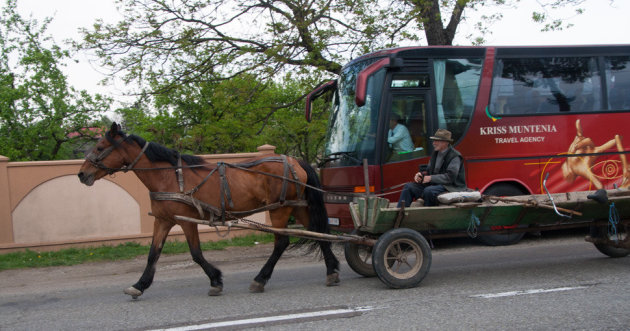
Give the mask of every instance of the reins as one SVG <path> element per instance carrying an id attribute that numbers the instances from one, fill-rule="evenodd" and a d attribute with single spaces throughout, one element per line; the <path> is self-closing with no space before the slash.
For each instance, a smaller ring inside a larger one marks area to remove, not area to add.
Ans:
<path id="1" fill-rule="evenodd" d="M 255 173 L 286 180 L 304 185 L 306 187 L 319 191 L 319 192 L 332 194 L 318 187 L 317 187 L 288 178 L 282 176 L 264 172 L 250 169 L 241 167 L 237 165 L 231 164 L 225 164 L 237 169 Z M 335 192 L 334 195 L 343 196 L 361 197 L 365 196 L 365 193 L 353 193 L 339 192 Z M 382 191 L 393 190 L 402 187 L 407 183 L 403 183 L 394 186 L 388 187 Z M 371 194 L 372 196 L 376 196 L 378 197 L 393 194 L 403 190 L 398 190 L 400 191 L 395 191 L 378 194 Z"/>
<path id="2" fill-rule="evenodd" d="M 214 168 L 211 164 L 189 165 L 173 166 L 165 167 L 143 168 L 133 168 L 134 171 L 168 170 L 186 169 L 203 168 L 212 168 L 210 175 L 216 171 L 220 165 L 224 165 L 233 168 L 249 172 L 263 175 L 275 178 L 286 180 L 293 183 L 299 184 L 323 193 L 329 193 L 329 192 L 318 187 L 306 184 L 294 179 L 274 174 L 242 167 L 237 164 L 218 162 Z M 334 195 L 343 196 L 364 196 L 366 193 L 335 192 Z M 120 168 L 111 168 L 94 164 L 98 167 L 104 170 L 115 170 L 111 173 L 122 171 L 125 172 L 132 169 Z M 208 180 L 209 176 L 206 176 L 201 183 L 191 190 L 184 193 L 193 193 L 197 191 L 201 185 Z M 402 187 L 407 183 L 402 183 L 383 189 L 382 191 L 394 190 Z M 398 191 L 394 191 L 377 194 L 370 194 L 374 196 L 382 196 L 394 194 L 403 191 L 398 189 Z"/>
<path id="3" fill-rule="evenodd" d="M 105 171 L 110 175 L 121 171 L 126 173 L 130 170 L 138 171 L 161 170 L 175 170 L 177 177 L 180 192 L 149 192 L 152 200 L 173 200 L 188 204 L 196 208 L 200 215 L 204 219 L 204 210 L 210 211 L 212 215 L 220 216 L 224 223 L 226 214 L 226 202 L 233 209 L 231 195 L 224 168 L 227 167 L 283 180 L 282 192 L 279 204 L 284 206 L 286 202 L 291 205 L 301 205 L 300 200 L 290 201 L 285 201 L 284 196 L 286 192 L 288 183 L 293 183 L 298 187 L 303 186 L 325 194 L 333 194 L 338 196 L 355 197 L 363 197 L 366 193 L 352 193 L 340 192 L 330 193 L 319 187 L 313 186 L 299 180 L 295 171 L 284 155 L 280 157 L 268 157 L 245 164 L 235 164 L 220 162 L 193 188 L 184 193 L 184 184 L 183 169 L 202 168 L 211 168 L 210 164 L 188 165 L 183 165 L 180 152 L 178 155 L 177 166 L 145 168 L 134 168 L 149 146 L 150 142 L 146 142 L 139 153 L 131 163 L 120 168 L 109 168 L 101 162 L 116 148 L 130 137 L 127 136 L 118 140 L 107 137 L 111 145 L 98 154 L 92 152 L 85 158 L 96 167 Z M 192 197 L 209 179 L 216 171 L 220 175 L 220 209 L 210 205 Z M 285 166 L 283 176 L 249 168 L 265 162 L 283 162 Z M 400 192 L 395 190 L 405 185 L 405 182 L 382 190 L 388 192 L 370 195 L 377 197 L 394 194 Z M 270 210 L 267 208 L 258 208 L 262 210 Z M 287 177 L 290 173 L 293 178 Z M 233 211 L 230 216 L 234 215 Z"/>

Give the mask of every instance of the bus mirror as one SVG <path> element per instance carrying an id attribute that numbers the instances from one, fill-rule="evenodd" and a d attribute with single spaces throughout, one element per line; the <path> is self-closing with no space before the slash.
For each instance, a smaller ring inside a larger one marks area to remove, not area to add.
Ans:
<path id="1" fill-rule="evenodd" d="M 365 105 L 366 101 L 367 89 L 367 81 L 369 77 L 377 71 L 390 63 L 390 58 L 384 58 L 370 65 L 360 72 L 357 76 L 356 82 L 355 97 L 355 101 L 356 105 L 360 107 Z"/>
<path id="2" fill-rule="evenodd" d="M 311 121 L 311 114 L 312 102 L 326 92 L 333 89 L 337 86 L 337 80 L 331 80 L 320 85 L 311 92 L 306 96 L 305 113 L 306 120 L 309 122 Z"/>

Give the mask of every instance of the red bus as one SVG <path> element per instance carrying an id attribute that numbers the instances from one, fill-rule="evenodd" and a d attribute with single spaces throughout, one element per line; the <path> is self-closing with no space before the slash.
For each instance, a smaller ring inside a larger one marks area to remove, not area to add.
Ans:
<path id="1" fill-rule="evenodd" d="M 551 193 L 630 186 L 630 170 L 626 160 L 630 144 L 630 45 L 605 46 L 517 47 L 409 47 L 382 50 L 357 58 L 345 66 L 337 79 L 321 85 L 307 96 L 306 116 L 308 120 L 312 101 L 327 91 L 332 91 L 327 140 L 321 170 L 321 180 L 325 191 L 330 224 L 341 231 L 352 231 L 353 225 L 347 205 L 353 197 L 344 193 L 365 191 L 363 159 L 367 160 L 370 191 L 381 194 L 394 191 L 388 188 L 410 181 L 420 165 L 428 163 L 432 147 L 427 138 L 439 128 L 449 129 L 455 138 L 454 147 L 464 155 L 468 187 L 495 195 L 544 194 L 542 184 L 545 174 L 550 173 L 547 186 Z M 387 141 L 389 118 L 396 115 L 409 130 L 414 146 L 411 151 L 393 151 Z M 522 234 L 515 233 L 497 237 L 495 244 L 511 243 L 520 240 Z M 399 192 L 385 197 L 397 202 Z"/>

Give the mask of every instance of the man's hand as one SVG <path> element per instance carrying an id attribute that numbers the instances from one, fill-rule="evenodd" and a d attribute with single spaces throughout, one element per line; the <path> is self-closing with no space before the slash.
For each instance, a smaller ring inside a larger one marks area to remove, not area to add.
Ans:
<path id="1" fill-rule="evenodd" d="M 414 177 L 414 181 L 417 183 L 422 183 L 423 179 L 423 177 L 424 177 L 422 173 L 418 172 L 419 173 L 416 173 Z"/>
<path id="2" fill-rule="evenodd" d="M 415 182 L 425 184 L 430 182 L 431 178 L 432 177 L 428 175 L 424 175 L 420 172 L 419 172 L 415 174 L 414 179 Z"/>

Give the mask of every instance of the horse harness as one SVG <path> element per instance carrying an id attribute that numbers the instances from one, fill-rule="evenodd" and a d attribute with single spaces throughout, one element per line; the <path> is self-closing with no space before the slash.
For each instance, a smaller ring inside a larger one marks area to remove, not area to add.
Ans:
<path id="1" fill-rule="evenodd" d="M 146 141 L 141 151 L 131 163 L 118 169 L 114 168 L 110 168 L 106 166 L 103 162 L 104 159 L 111 154 L 111 152 L 123 142 L 126 138 L 115 140 L 107 136 L 108 141 L 110 141 L 111 145 L 103 150 L 98 154 L 97 154 L 92 151 L 86 156 L 86 160 L 87 160 L 96 167 L 103 170 L 107 172 L 108 175 L 111 175 L 119 171 L 127 172 L 132 169 L 139 160 L 142 155 L 146 150 L 150 143 Z"/>
<path id="2" fill-rule="evenodd" d="M 188 191 L 184 192 L 184 180 L 181 154 L 178 153 L 177 167 L 139 169 L 135 170 L 158 170 L 175 169 L 180 192 L 150 192 L 150 199 L 158 201 L 174 201 L 188 204 L 196 209 L 202 219 L 206 219 L 204 211 L 209 212 L 209 220 L 211 224 L 217 216 L 224 223 L 226 219 L 233 220 L 256 213 L 288 206 L 308 206 L 302 195 L 301 186 L 310 186 L 305 183 L 301 183 L 293 166 L 288 160 L 286 155 L 268 157 L 246 163 L 233 164 L 222 162 L 217 163 L 217 167 L 211 170 L 209 174 L 197 185 Z M 226 202 L 230 208 L 234 208 L 230 189 L 226 174 L 226 167 L 233 168 L 281 179 L 283 180 L 279 201 L 265 206 L 246 211 L 226 211 Z M 85 158 L 96 167 L 106 171 L 109 176 L 120 171 L 125 172 L 132 170 L 149 146 L 150 142 L 146 142 L 137 156 L 131 163 L 120 168 L 110 168 L 103 163 L 104 159 L 127 138 L 122 138 L 117 140 L 107 137 L 111 145 L 98 153 L 92 151 Z M 193 197 L 193 194 L 199 190 L 216 171 L 220 178 L 220 207 L 214 206 Z M 283 176 L 257 171 L 249 168 L 267 162 L 283 162 Z M 294 182 L 298 195 L 298 200 L 285 200 L 289 182 Z M 191 169 L 192 166 L 185 166 Z M 289 178 L 289 173 L 293 178 Z"/>
<path id="3" fill-rule="evenodd" d="M 195 208 L 202 219 L 206 219 L 204 211 L 209 213 L 209 220 L 212 224 L 215 218 L 220 218 L 222 223 L 227 219 L 233 220 L 256 213 L 275 209 L 288 206 L 308 206 L 302 195 L 301 186 L 305 186 L 305 184 L 301 184 L 293 165 L 289 163 L 286 155 L 280 156 L 268 157 L 246 163 L 233 164 L 222 162 L 217 163 L 217 167 L 213 169 L 201 182 L 190 190 L 184 192 L 184 184 L 183 169 L 180 156 L 178 160 L 178 164 L 175 171 L 177 176 L 180 192 L 150 192 L 150 199 L 158 201 L 174 201 L 184 203 Z M 228 167 L 282 179 L 282 185 L 280 197 L 278 201 L 261 207 L 246 211 L 226 211 L 226 203 L 230 208 L 234 208 L 232 197 L 226 174 L 226 167 Z M 193 194 L 199 190 L 216 171 L 219 177 L 220 201 L 220 207 L 214 206 L 198 199 L 194 198 Z M 283 163 L 283 176 L 272 174 L 250 169 L 265 162 L 279 162 Z M 289 181 L 294 182 L 298 193 L 298 200 L 286 200 L 286 195 L 289 183 Z M 288 177 L 290 174 L 293 178 Z"/>

